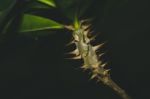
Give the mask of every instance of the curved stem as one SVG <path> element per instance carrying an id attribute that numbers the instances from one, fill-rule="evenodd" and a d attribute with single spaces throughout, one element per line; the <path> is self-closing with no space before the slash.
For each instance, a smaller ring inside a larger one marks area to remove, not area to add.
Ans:
<path id="1" fill-rule="evenodd" d="M 130 95 L 129 97 L 128 95 L 125 91 L 116 84 L 110 77 L 106 77 L 107 79 L 107 83 L 104 79 L 98 78 L 107 86 L 108 86 L 113 90 L 123 99 L 131 99 Z"/>
<path id="2" fill-rule="evenodd" d="M 112 80 L 110 76 L 109 69 L 105 69 L 106 63 L 103 63 L 102 59 L 101 61 L 100 59 L 102 55 L 102 53 L 99 55 L 98 56 L 96 51 L 104 44 L 95 45 L 94 47 L 91 43 L 90 43 L 92 39 L 93 38 L 89 38 L 88 35 L 90 32 L 89 28 L 90 24 L 85 25 L 79 24 L 78 26 L 80 27 L 76 28 L 75 28 L 71 26 L 65 26 L 66 29 L 73 30 L 73 35 L 74 41 L 73 41 L 76 46 L 76 49 L 72 52 L 70 53 L 75 54 L 75 57 L 72 59 L 83 59 L 84 64 L 83 64 L 82 68 L 86 70 L 90 70 L 92 73 L 91 79 L 96 78 L 100 81 L 104 83 L 104 84 L 108 86 L 112 89 L 121 97 L 123 98 L 121 99 L 131 99 L 122 88 L 121 88 Z"/>

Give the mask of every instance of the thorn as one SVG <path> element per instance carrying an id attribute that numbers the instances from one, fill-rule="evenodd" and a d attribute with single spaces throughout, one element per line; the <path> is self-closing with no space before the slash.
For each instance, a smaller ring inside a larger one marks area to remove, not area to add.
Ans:
<path id="1" fill-rule="evenodd" d="M 105 63 L 100 66 L 104 68 L 107 64 L 108 63 L 106 63 Z"/>
<path id="2" fill-rule="evenodd" d="M 90 79 L 94 79 L 97 75 L 98 74 L 93 74 Z"/>
<path id="3" fill-rule="evenodd" d="M 72 58 L 64 58 L 66 59 L 73 60 L 77 60 L 82 58 L 78 57 L 74 57 Z"/>
<path id="4" fill-rule="evenodd" d="M 98 50 L 98 49 L 104 45 L 104 43 L 97 45 L 93 47 L 94 51 Z"/>
<path id="5" fill-rule="evenodd" d="M 106 53 L 100 53 L 99 57 L 101 57 Z"/>
<path id="6" fill-rule="evenodd" d="M 66 59 L 73 60 L 77 60 L 82 58 L 81 55 L 77 55 L 79 56 L 75 56 L 68 58 L 70 57 L 64 58 Z M 67 54 L 69 53 L 64 53 Z"/>
<path id="7" fill-rule="evenodd" d="M 88 68 L 88 66 L 86 65 L 84 65 L 80 67 L 84 70 L 87 70 Z"/>
<path id="8" fill-rule="evenodd" d="M 74 57 L 69 59 L 75 59 L 73 60 L 80 59 L 81 59 L 81 55 L 77 56 Z"/>
<path id="9" fill-rule="evenodd" d="M 92 36 L 94 37 L 90 37 L 90 40 L 93 41 L 94 41 L 97 36 L 97 35 Z"/>
<path id="10" fill-rule="evenodd" d="M 80 55 L 79 51 L 80 50 L 76 49 L 74 51 L 67 53 L 70 54 L 75 54 L 76 56 Z"/>
<path id="11" fill-rule="evenodd" d="M 65 45 L 68 46 L 74 44 L 76 42 L 73 40 L 67 44 Z"/>
<path id="12" fill-rule="evenodd" d="M 74 30 L 73 26 L 69 25 L 66 25 L 63 27 L 69 30 L 74 31 Z"/>
<path id="13" fill-rule="evenodd" d="M 90 18 L 88 19 L 81 20 L 81 24 L 83 24 L 87 22 L 90 22 L 94 19 Z"/>
<path id="14" fill-rule="evenodd" d="M 87 24 L 89 25 L 84 25 L 81 27 L 85 30 L 88 30 L 91 26 L 91 24 Z"/>

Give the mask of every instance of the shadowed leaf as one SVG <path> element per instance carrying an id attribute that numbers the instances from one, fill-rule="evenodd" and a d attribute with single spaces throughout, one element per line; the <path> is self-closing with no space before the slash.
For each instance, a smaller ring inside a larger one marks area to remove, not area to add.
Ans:
<path id="1" fill-rule="evenodd" d="M 10 5 L 11 4 L 15 1 L 13 0 L 0 0 L 0 9 L 1 11 L 7 9 Z"/>
<path id="2" fill-rule="evenodd" d="M 41 9 L 45 9 L 54 8 L 54 7 L 44 4 L 43 3 L 34 1 L 34 2 L 31 3 L 27 6 L 32 9 L 38 9 L 36 10 Z"/>
<path id="3" fill-rule="evenodd" d="M 0 14 L 1 12 L 0 19 L 0 33 L 2 33 L 3 32 L 5 27 L 8 27 L 6 26 L 10 23 L 8 23 L 14 16 L 13 17 L 12 13 L 9 12 L 13 12 L 11 11 L 13 10 L 16 3 L 16 0 L 12 1 L 13 0 L 2 0 L 4 1 L 0 1 Z M 10 15 L 10 14 L 11 14 L 11 17 Z"/>

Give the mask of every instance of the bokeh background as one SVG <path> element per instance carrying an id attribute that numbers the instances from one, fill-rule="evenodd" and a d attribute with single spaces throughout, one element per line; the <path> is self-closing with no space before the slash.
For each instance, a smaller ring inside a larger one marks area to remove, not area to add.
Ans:
<path id="1" fill-rule="evenodd" d="M 41 36 L 35 37 L 31 36 L 18 36 L 6 38 L 5 42 L 0 44 L 0 98 L 3 99 L 69 99 L 122 99 L 114 93 L 111 89 L 103 85 L 98 83 L 94 80 L 89 80 L 90 76 L 88 72 L 84 72 L 80 67 L 82 65 L 80 61 L 73 60 L 69 60 L 65 59 L 65 53 L 72 49 L 65 45 L 71 41 L 71 32 L 64 30 L 60 30 L 57 32 L 53 33 L 46 36 Z M 109 66 L 107 67 L 111 69 L 111 75 L 113 80 L 124 89 L 134 99 L 150 99 L 149 91 L 150 87 L 150 71 L 150 35 L 149 37 L 150 29 L 150 17 L 149 10 L 150 12 L 149 0 L 131 0 L 127 2 L 116 4 L 117 0 L 114 2 L 109 1 L 94 0 L 87 12 L 86 15 L 93 17 L 94 15 L 94 19 L 92 22 L 93 26 L 92 26 L 96 33 L 100 34 L 96 39 L 97 44 L 102 42 L 107 40 L 107 42 L 103 50 L 107 52 L 103 58 L 104 61 L 108 61 Z M 62 20 L 65 22 L 65 19 Z"/>

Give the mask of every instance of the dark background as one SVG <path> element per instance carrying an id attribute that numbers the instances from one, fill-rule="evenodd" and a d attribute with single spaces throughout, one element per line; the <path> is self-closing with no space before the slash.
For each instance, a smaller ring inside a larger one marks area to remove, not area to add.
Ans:
<path id="1" fill-rule="evenodd" d="M 67 53 L 70 48 L 65 46 L 71 39 L 71 33 L 67 31 L 63 30 L 54 34 L 43 37 L 38 37 L 38 40 L 31 37 L 23 36 L 17 36 L 5 41 L 5 42 L 0 44 L 0 99 L 5 99 L 63 99 L 61 98 L 68 99 L 120 99 L 112 90 L 105 86 L 96 82 L 95 80 L 89 80 L 89 76 L 88 72 L 84 72 L 80 69 L 81 63 L 80 61 L 72 60 L 65 60 L 65 53 Z M 111 69 L 111 75 L 113 80 L 117 83 L 134 99 L 150 99 L 149 93 L 150 81 L 149 77 L 150 73 L 149 71 L 150 67 L 150 40 L 149 36 L 150 30 L 150 16 L 149 12 L 150 8 L 148 0 L 130 0 L 127 4 L 116 7 L 115 6 L 113 10 L 109 10 L 109 12 L 104 14 L 103 11 L 101 1 L 95 0 L 95 2 L 87 14 L 91 14 L 96 17 L 93 22 L 93 26 L 96 32 L 101 33 L 97 38 L 97 43 L 103 41 L 108 41 L 104 49 L 107 52 L 104 57 L 104 61 L 108 61 Z"/>

